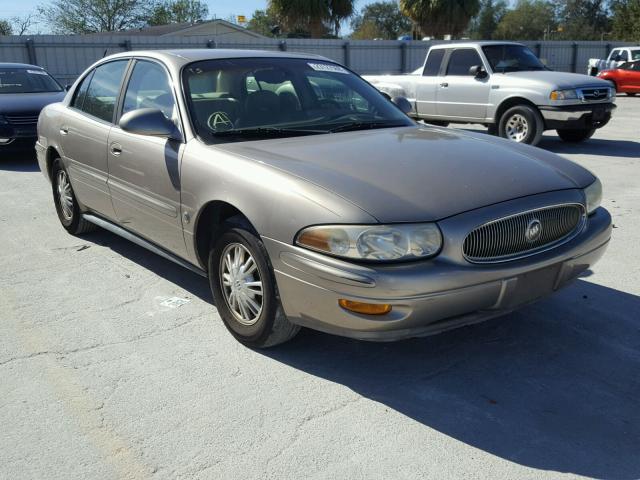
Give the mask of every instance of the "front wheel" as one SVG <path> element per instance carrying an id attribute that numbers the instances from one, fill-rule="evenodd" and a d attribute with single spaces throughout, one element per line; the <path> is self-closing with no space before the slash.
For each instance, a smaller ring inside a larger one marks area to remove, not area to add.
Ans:
<path id="1" fill-rule="evenodd" d="M 524 143 L 532 145 L 536 145 L 540 141 L 544 128 L 544 122 L 538 110 L 533 107 L 526 105 L 517 105 L 505 111 L 500 118 L 498 125 L 498 132 L 499 136 L 518 143 Z"/>
<path id="2" fill-rule="evenodd" d="M 558 129 L 557 132 L 559 136 L 562 140 L 566 142 L 570 142 L 574 143 L 583 141 L 589 139 L 594 133 L 596 129 Z"/>
<path id="3" fill-rule="evenodd" d="M 67 171 L 62 163 L 60 158 L 54 160 L 52 171 L 52 187 L 54 204 L 60 221 L 63 227 L 71 234 L 77 235 L 89 232 L 96 229 L 95 225 L 85 220 L 82 216 L 79 205 L 74 193 Z"/>
<path id="4" fill-rule="evenodd" d="M 301 328 L 297 325 L 292 324 L 286 317 L 281 306 L 275 280 L 264 245 L 258 236 L 243 227 L 227 224 L 210 252 L 208 265 L 210 285 L 219 314 L 230 333 L 239 341 L 248 347 L 266 348 L 286 342 L 295 336 Z"/>

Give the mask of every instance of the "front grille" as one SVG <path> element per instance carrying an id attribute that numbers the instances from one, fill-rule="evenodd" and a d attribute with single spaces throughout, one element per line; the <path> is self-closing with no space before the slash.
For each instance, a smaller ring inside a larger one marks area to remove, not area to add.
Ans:
<path id="1" fill-rule="evenodd" d="M 584 207 L 579 204 L 565 204 L 528 211 L 489 222 L 471 231 L 465 239 L 463 246 L 463 252 L 466 259 L 475 263 L 490 263 L 511 260 L 536 253 L 559 245 L 567 241 L 579 232 L 584 223 L 585 217 Z"/>
<path id="2" fill-rule="evenodd" d="M 581 96 L 583 101 L 598 101 L 607 100 L 609 93 L 609 88 L 585 88 L 580 90 Z"/>
<path id="3" fill-rule="evenodd" d="M 5 117 L 10 124 L 15 125 L 33 125 L 37 124 L 39 115 L 38 111 L 33 113 L 15 114 L 5 114 Z"/>

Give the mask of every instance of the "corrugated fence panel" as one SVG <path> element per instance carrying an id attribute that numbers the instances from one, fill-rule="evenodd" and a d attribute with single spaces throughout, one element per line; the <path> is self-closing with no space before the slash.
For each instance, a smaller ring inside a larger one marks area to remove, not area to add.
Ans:
<path id="1" fill-rule="evenodd" d="M 104 56 L 125 50 L 153 49 L 207 48 L 252 49 L 278 51 L 302 52 L 324 56 L 341 63 L 362 74 L 389 73 L 408 73 L 421 66 L 429 47 L 436 43 L 448 43 L 440 41 L 370 41 L 291 39 L 239 39 L 234 36 L 152 36 L 115 34 L 111 35 L 68 35 L 4 36 L 0 38 L 0 62 L 36 63 L 44 67 L 63 83 L 70 83 L 88 66 Z M 524 42 L 545 61 L 550 68 L 561 71 L 575 71 L 585 74 L 589 58 L 605 58 L 611 48 L 626 44 L 618 42 L 563 42 L 557 41 L 535 42 Z"/>

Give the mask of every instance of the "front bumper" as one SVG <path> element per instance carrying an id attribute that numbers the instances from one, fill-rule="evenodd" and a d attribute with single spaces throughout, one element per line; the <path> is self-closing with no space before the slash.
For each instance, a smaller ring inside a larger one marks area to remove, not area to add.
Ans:
<path id="1" fill-rule="evenodd" d="M 33 147 L 37 138 L 37 134 L 36 125 L 16 126 L 8 124 L 0 125 L 0 153 L 6 150 L 23 149 L 28 149 Z"/>
<path id="2" fill-rule="evenodd" d="M 546 129 L 581 129 L 600 128 L 607 124 L 611 118 L 613 110 L 617 107 L 614 103 L 598 103 L 594 104 L 586 104 L 559 106 L 539 106 L 540 111 L 544 119 Z"/>
<path id="3" fill-rule="evenodd" d="M 458 258 L 453 245 L 446 246 L 438 257 L 429 261 L 390 265 L 368 265 L 348 263 L 267 238 L 263 238 L 273 264 L 281 300 L 285 313 L 292 322 L 329 333 L 367 340 L 387 341 L 433 334 L 499 316 L 552 293 L 568 283 L 598 261 L 606 249 L 611 233 L 611 216 L 601 207 L 588 220 L 582 232 L 567 243 L 548 251 L 519 260 L 497 264 L 474 265 Z M 394 308 L 388 315 L 366 316 L 344 310 L 337 304 L 340 298 L 369 303 L 390 303 Z M 453 217 L 440 223 L 446 242 L 450 237 L 446 234 L 450 226 L 454 231 L 460 218 Z M 471 213 L 460 215 L 465 223 Z"/>

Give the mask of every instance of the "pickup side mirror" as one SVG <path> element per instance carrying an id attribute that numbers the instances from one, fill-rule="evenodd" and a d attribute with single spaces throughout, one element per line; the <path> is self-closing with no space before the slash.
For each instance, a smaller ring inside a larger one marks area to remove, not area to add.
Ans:
<path id="1" fill-rule="evenodd" d="M 397 96 L 392 99 L 393 103 L 401 110 L 406 114 L 408 114 L 412 111 L 412 106 L 410 102 L 405 97 L 401 96 Z"/>
<path id="2" fill-rule="evenodd" d="M 474 65 L 469 68 L 469 75 L 471 75 L 477 78 L 485 78 L 487 75 L 487 73 L 482 65 Z"/>
<path id="3" fill-rule="evenodd" d="M 182 141 L 182 136 L 176 125 L 163 114 L 161 110 L 150 108 L 144 108 L 131 111 L 123 115 L 119 121 L 119 125 L 122 130 L 132 133 L 151 136 L 166 137 L 170 139 Z"/>

